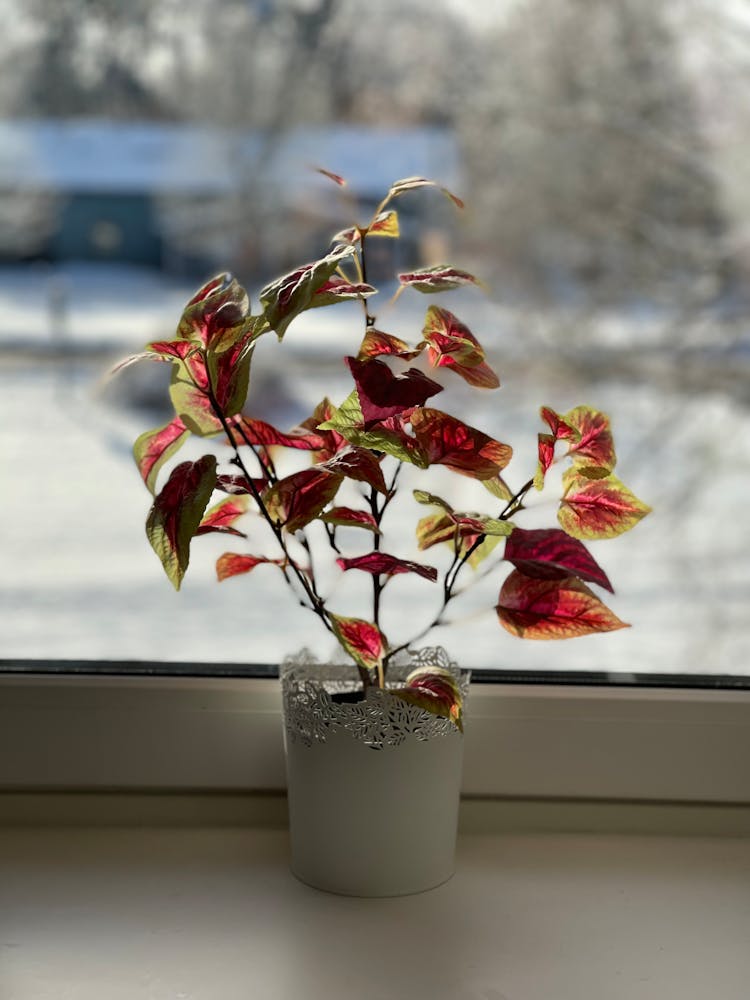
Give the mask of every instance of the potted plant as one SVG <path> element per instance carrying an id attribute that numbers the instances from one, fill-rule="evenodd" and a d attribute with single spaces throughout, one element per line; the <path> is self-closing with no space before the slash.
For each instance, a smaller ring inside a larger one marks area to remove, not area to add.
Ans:
<path id="1" fill-rule="evenodd" d="M 179 589 L 196 535 L 225 532 L 237 543 L 217 560 L 218 580 L 270 572 L 282 574 L 292 594 L 337 641 L 348 663 L 319 664 L 303 653 L 282 664 L 293 871 L 307 883 L 340 892 L 374 896 L 414 892 L 443 882 L 453 871 L 464 713 L 469 676 L 438 649 L 414 650 L 413 645 L 445 621 L 445 610 L 467 580 L 490 571 L 498 576 L 497 618 L 507 633 L 526 639 L 567 638 L 624 627 L 589 587 L 613 588 L 583 542 L 617 535 L 630 528 L 649 511 L 614 475 L 615 451 L 607 415 L 583 405 L 562 414 L 543 406 L 543 427 L 520 488 L 504 479 L 512 448 L 433 405 L 443 386 L 436 376 L 460 380 L 484 393 L 500 383 L 474 334 L 449 309 L 430 303 L 416 341 L 411 344 L 379 328 L 370 303 L 377 289 L 368 280 L 368 250 L 373 240 L 399 238 L 398 200 L 416 188 L 436 187 L 460 208 L 460 199 L 430 180 L 413 177 L 394 183 L 368 222 L 337 233 L 327 254 L 266 285 L 254 310 L 244 289 L 227 273 L 208 281 L 186 305 L 173 340 L 155 342 L 126 363 L 144 358 L 172 365 L 169 394 L 175 411 L 170 423 L 140 435 L 133 448 L 138 470 L 154 498 L 146 522 L 147 536 L 172 584 Z M 354 331 L 345 361 L 352 391 L 335 403 L 326 397 L 296 429 L 279 429 L 253 415 L 251 364 L 257 340 L 273 332 L 281 343 L 290 324 L 305 311 L 349 300 L 362 302 L 362 327 Z M 393 576 L 409 573 L 417 584 L 437 588 L 440 609 L 406 636 L 385 635 L 382 608 Z M 528 529 L 516 522 L 529 492 L 544 489 L 549 468 L 564 461 L 557 527 Z M 321 582 L 323 559 L 336 564 L 340 573 L 370 576 L 368 606 L 356 617 L 342 614 Z M 387 533 L 397 499 L 411 505 L 419 550 L 448 549 L 442 568 L 392 552 Z M 460 510 L 427 486 L 436 466 L 479 483 L 490 513 Z M 398 274 L 398 290 L 432 294 L 479 282 L 470 273 L 441 264 Z M 169 462 L 190 435 L 213 440 L 218 447 L 195 461 Z M 266 531 L 268 546 L 253 549 L 240 525 L 249 520 Z M 308 452 L 307 466 L 285 473 L 278 455 Z M 404 496 L 403 469 L 417 470 L 426 482 Z"/>

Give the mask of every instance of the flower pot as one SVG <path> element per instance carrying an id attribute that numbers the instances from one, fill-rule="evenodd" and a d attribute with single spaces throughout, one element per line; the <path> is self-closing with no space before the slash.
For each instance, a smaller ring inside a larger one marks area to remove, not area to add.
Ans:
<path id="1" fill-rule="evenodd" d="M 420 892 L 441 884 L 453 875 L 464 737 L 451 720 L 408 704 L 386 691 L 370 688 L 363 699 L 354 667 L 316 663 L 305 653 L 284 662 L 281 669 L 293 872 L 303 883 L 332 892 L 360 896 L 392 896 Z M 394 665 L 389 672 L 389 686 L 397 686 L 413 668 L 431 663 L 451 669 L 458 678 L 465 699 L 468 692 L 469 673 L 451 666 L 442 650 L 423 650 L 406 663 Z"/>

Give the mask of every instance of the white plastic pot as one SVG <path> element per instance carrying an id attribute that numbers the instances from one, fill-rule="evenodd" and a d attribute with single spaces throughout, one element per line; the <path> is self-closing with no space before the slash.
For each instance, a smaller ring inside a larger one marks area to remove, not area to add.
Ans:
<path id="1" fill-rule="evenodd" d="M 385 692 L 370 688 L 366 701 L 340 701 L 358 689 L 354 668 L 317 664 L 304 655 L 283 663 L 281 674 L 284 699 L 285 735 L 293 874 L 309 885 L 336 893 L 360 896 L 393 896 L 420 892 L 443 883 L 453 875 L 464 737 L 449 719 L 430 714 Z M 446 667 L 448 658 L 440 650 L 421 651 L 418 664 L 431 661 Z M 466 695 L 470 673 L 453 668 Z M 414 667 L 412 662 L 395 670 L 392 684 Z"/>

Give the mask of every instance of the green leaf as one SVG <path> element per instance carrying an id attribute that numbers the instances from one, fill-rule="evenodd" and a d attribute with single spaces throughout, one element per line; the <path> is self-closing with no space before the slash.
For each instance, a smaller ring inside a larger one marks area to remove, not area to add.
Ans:
<path id="1" fill-rule="evenodd" d="M 175 467 L 161 492 L 155 499 L 148 516 L 146 524 L 147 536 L 175 590 L 179 590 L 189 562 L 190 542 L 197 532 L 216 483 L 216 458 L 212 455 L 207 455 L 195 462 L 185 462 Z"/>
<path id="2" fill-rule="evenodd" d="M 406 433 L 395 418 L 378 423 L 366 431 L 364 429 L 364 420 L 356 388 L 355 388 L 328 420 L 317 425 L 317 429 L 323 431 L 329 430 L 337 432 L 348 442 L 353 445 L 382 452 L 425 469 L 428 465 L 423 451 L 417 442 Z"/>
<path id="3" fill-rule="evenodd" d="M 281 340 L 290 323 L 299 315 L 311 306 L 314 296 L 337 270 L 342 262 L 354 253 L 353 246 L 338 246 L 322 259 L 305 265 L 267 285 L 260 293 L 260 301 L 264 308 L 264 316 L 268 324 Z"/>

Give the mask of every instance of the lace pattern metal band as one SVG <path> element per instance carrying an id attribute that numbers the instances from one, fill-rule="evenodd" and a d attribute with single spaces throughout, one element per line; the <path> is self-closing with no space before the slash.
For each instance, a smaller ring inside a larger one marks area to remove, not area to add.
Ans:
<path id="1" fill-rule="evenodd" d="M 340 701 L 335 697 L 359 691 L 359 682 L 351 664 L 321 664 L 306 649 L 282 662 L 280 673 L 281 678 L 287 739 L 310 745 L 315 742 L 325 742 L 332 732 L 345 731 L 354 739 L 374 749 L 400 745 L 407 740 L 428 740 L 448 736 L 461 737 L 451 719 L 432 714 L 377 688 L 369 688 L 365 699 L 357 701 Z M 425 666 L 438 666 L 451 671 L 458 679 L 465 705 L 468 697 L 470 671 L 458 669 L 442 648 L 434 647 L 413 652 L 394 661 L 390 666 L 388 682 L 390 686 L 399 686 L 413 669 Z"/>

